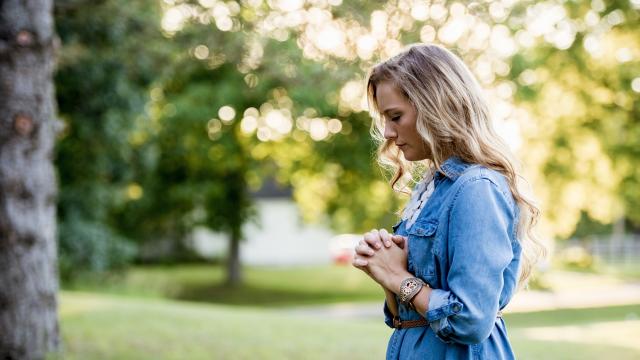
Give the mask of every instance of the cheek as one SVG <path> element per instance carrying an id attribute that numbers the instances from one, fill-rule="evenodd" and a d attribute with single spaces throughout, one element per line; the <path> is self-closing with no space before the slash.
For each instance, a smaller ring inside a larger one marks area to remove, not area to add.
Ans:
<path id="1" fill-rule="evenodd" d="M 411 137 L 412 143 L 416 146 L 422 146 L 422 145 L 424 142 L 418 132 L 417 129 L 414 128 L 411 133 Z"/>

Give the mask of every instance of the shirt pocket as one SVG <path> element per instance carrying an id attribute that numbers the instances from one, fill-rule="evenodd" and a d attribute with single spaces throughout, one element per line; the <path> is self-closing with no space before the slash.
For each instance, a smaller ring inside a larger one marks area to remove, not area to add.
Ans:
<path id="1" fill-rule="evenodd" d="M 408 233 L 409 241 L 409 248 L 408 261 L 409 271 L 425 280 L 432 286 L 436 278 L 436 264 L 437 260 L 436 255 L 437 252 L 436 235 L 438 224 L 437 220 L 431 220 L 414 224 Z"/>

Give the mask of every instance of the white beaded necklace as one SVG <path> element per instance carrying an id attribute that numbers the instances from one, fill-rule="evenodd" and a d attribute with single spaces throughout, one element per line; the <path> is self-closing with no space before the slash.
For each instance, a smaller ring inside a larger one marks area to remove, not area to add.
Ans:
<path id="1" fill-rule="evenodd" d="M 412 192 L 411 197 L 404 210 L 403 209 L 402 219 L 407 221 L 405 227 L 408 231 L 417 219 L 422 209 L 435 189 L 435 182 L 434 184 L 435 177 L 433 171 L 428 171 L 423 178 L 414 188 Z"/>

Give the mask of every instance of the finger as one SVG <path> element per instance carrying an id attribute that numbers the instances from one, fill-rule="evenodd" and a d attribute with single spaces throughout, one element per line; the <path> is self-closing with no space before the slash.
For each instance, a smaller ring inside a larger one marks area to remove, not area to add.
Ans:
<path id="1" fill-rule="evenodd" d="M 380 237 L 382 239 L 384 246 L 388 248 L 390 247 L 392 243 L 391 240 L 391 236 L 386 229 L 380 229 L 379 233 Z"/>
<path id="2" fill-rule="evenodd" d="M 379 239 L 379 235 L 376 230 L 375 235 L 373 232 L 369 232 L 364 235 L 364 239 L 363 240 L 372 248 L 376 249 L 380 249 L 382 245 L 381 246 L 381 242 Z"/>
<path id="3" fill-rule="evenodd" d="M 372 229 L 371 233 L 381 245 L 382 246 L 383 245 L 387 248 L 391 246 L 390 237 L 388 232 L 384 229 L 376 230 L 378 229 Z"/>
<path id="4" fill-rule="evenodd" d="M 368 264 L 369 263 L 365 260 L 359 257 L 354 257 L 353 261 L 352 262 L 353 266 L 358 268 L 367 266 Z"/>
<path id="5" fill-rule="evenodd" d="M 377 229 L 373 229 L 369 232 L 373 238 L 378 241 L 381 241 L 379 231 Z"/>
<path id="6" fill-rule="evenodd" d="M 357 246 L 355 247 L 360 246 L 372 249 L 373 251 L 373 248 L 363 239 L 363 240 L 358 241 L 360 242 L 356 245 Z"/>
<path id="7" fill-rule="evenodd" d="M 401 248 L 404 249 L 405 243 L 406 245 L 407 240 L 406 238 L 400 235 L 394 235 L 391 237 L 393 242 Z"/>
<path id="8" fill-rule="evenodd" d="M 357 254 L 361 256 L 371 256 L 375 254 L 375 251 L 370 247 L 366 244 L 364 245 L 360 245 L 355 248 L 356 255 Z"/>

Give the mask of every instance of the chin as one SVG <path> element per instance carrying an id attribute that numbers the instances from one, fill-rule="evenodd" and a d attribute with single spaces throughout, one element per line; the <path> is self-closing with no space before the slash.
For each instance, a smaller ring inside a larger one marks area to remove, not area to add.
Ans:
<path id="1" fill-rule="evenodd" d="M 413 153 L 415 152 L 408 151 L 407 152 L 403 152 L 403 157 L 404 155 L 405 160 L 410 161 L 419 161 L 427 159 L 429 157 L 418 154 Z"/>
<path id="2" fill-rule="evenodd" d="M 405 160 L 410 161 L 412 161 L 421 160 L 416 158 L 415 154 L 413 154 L 410 152 L 403 152 L 403 157 L 404 155 Z"/>

